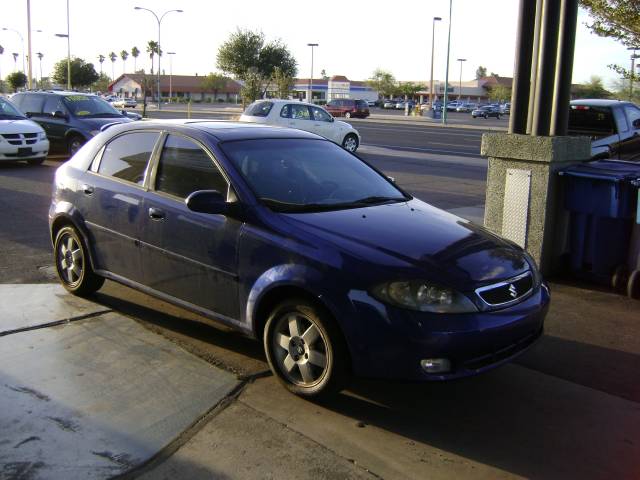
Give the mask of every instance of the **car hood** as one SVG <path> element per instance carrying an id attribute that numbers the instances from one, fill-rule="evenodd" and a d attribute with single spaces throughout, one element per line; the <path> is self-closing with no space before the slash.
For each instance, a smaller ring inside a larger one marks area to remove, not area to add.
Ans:
<path id="1" fill-rule="evenodd" d="M 27 119 L 23 119 L 19 120 L 0 120 L 0 133 L 3 134 L 28 133 L 39 133 L 45 131 L 39 125 L 32 121 Z"/>
<path id="2" fill-rule="evenodd" d="M 289 221 L 306 231 L 322 238 L 366 261 L 389 266 L 394 265 L 405 271 L 407 266 L 417 267 L 421 271 L 414 273 L 462 289 L 472 288 L 478 284 L 507 279 L 527 271 L 530 267 L 521 251 L 477 225 L 415 199 L 408 202 L 337 211 L 286 215 Z"/>
<path id="3" fill-rule="evenodd" d="M 334 121 L 335 126 L 341 130 L 349 130 L 358 133 L 356 129 L 350 124 L 346 122 L 338 120 Z"/>

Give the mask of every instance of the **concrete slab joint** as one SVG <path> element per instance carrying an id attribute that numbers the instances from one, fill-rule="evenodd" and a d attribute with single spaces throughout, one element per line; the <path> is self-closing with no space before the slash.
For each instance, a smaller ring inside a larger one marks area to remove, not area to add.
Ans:
<path id="1" fill-rule="evenodd" d="M 591 155 L 590 139 L 586 137 L 538 137 L 517 134 L 487 133 L 482 136 L 481 155 L 488 157 L 488 168 L 484 225 L 490 230 L 498 234 L 524 231 L 524 235 L 506 235 L 532 254 L 545 274 L 553 274 L 554 259 L 563 252 L 567 234 L 566 215 L 561 201 L 560 182 L 556 171 L 573 164 L 589 160 Z M 514 221 L 520 223 L 516 228 L 509 223 Z M 516 176 L 524 181 L 512 183 Z"/>

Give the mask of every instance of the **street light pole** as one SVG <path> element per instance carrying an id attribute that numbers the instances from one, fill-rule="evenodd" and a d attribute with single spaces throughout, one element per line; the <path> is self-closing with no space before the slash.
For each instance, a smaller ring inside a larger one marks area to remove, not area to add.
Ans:
<path id="1" fill-rule="evenodd" d="M 440 21 L 443 19 L 440 17 L 433 17 L 432 30 L 432 39 L 431 62 L 431 71 L 430 75 L 429 94 L 429 108 L 433 110 L 433 79 L 434 57 L 434 53 L 435 31 L 435 25 L 436 21 Z"/>
<path id="2" fill-rule="evenodd" d="M 175 12 L 177 13 L 181 13 L 184 11 L 180 9 L 169 10 L 163 13 L 160 17 L 153 11 L 149 9 L 142 7 L 137 6 L 133 8 L 136 10 L 144 10 L 149 12 L 156 18 L 158 25 L 158 50 L 157 54 L 158 58 L 157 86 L 158 104 L 158 110 L 162 109 L 161 108 L 161 101 L 160 78 L 161 70 L 160 66 L 161 48 L 161 23 L 164 17 L 169 13 Z"/>
<path id="3" fill-rule="evenodd" d="M 456 60 L 460 62 L 460 71 L 459 84 L 459 88 L 458 101 L 462 100 L 461 99 L 461 87 L 462 69 L 462 65 L 466 60 L 467 59 L 459 58 Z"/>
<path id="4" fill-rule="evenodd" d="M 171 103 L 172 99 L 172 56 L 176 54 L 176 52 L 167 52 L 168 57 L 169 55 L 170 67 L 169 86 L 169 103 Z"/>
<path id="5" fill-rule="evenodd" d="M 66 34 L 55 34 L 56 37 L 63 38 L 67 38 L 68 49 L 67 62 L 67 90 L 71 91 L 71 77 L 70 56 L 70 44 L 69 35 L 68 33 Z M 67 31 L 69 32 L 69 26 Z"/>
<path id="6" fill-rule="evenodd" d="M 452 6 L 453 0 L 450 0 L 449 20 L 448 33 L 447 56 L 446 63 L 445 86 L 443 108 L 442 123 L 446 125 L 447 119 L 447 108 L 448 96 L 449 74 L 449 67 L 450 45 L 451 35 L 452 13 Z"/>
<path id="7" fill-rule="evenodd" d="M 635 75 L 635 62 L 636 58 L 640 58 L 640 55 L 636 54 L 637 47 L 628 47 L 627 50 L 631 50 L 632 54 L 630 58 L 631 60 L 630 81 L 629 88 L 629 92 L 630 100 L 633 94 L 633 83 Z"/>
<path id="8" fill-rule="evenodd" d="M 309 81 L 308 96 L 307 100 L 311 103 L 312 101 L 312 89 L 313 71 L 314 51 L 314 47 L 316 47 L 320 45 L 316 43 L 309 43 L 306 45 L 311 47 L 311 73 Z"/>
<path id="9" fill-rule="evenodd" d="M 28 89 L 31 90 L 33 86 L 32 83 L 32 50 L 31 33 L 32 35 L 31 27 L 30 4 L 30 0 L 27 0 L 27 17 L 28 39 L 28 61 L 27 59 L 28 65 Z"/>

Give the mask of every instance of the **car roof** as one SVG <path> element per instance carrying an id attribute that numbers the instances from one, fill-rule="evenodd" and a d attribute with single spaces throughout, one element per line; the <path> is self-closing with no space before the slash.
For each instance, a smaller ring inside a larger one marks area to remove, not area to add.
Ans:
<path id="1" fill-rule="evenodd" d="M 195 119 L 152 120 L 142 122 L 133 122 L 122 124 L 115 124 L 108 129 L 109 132 L 113 131 L 119 133 L 132 130 L 163 129 L 170 127 L 177 127 L 183 131 L 191 129 L 207 133 L 219 141 L 277 138 L 291 138 L 322 139 L 322 137 L 312 133 L 300 130 L 260 124 L 219 120 Z"/>
<path id="2" fill-rule="evenodd" d="M 626 101 L 607 99 L 580 99 L 578 100 L 574 100 L 569 103 L 572 105 L 599 106 L 604 107 L 609 107 L 615 105 L 622 105 L 626 104 L 630 105 L 633 103 Z"/>
<path id="3" fill-rule="evenodd" d="M 319 106 L 308 102 L 303 102 L 298 100 L 290 99 L 292 100 L 282 99 L 260 99 L 253 103 L 269 102 L 273 103 L 275 105 L 284 104 L 288 104 L 293 103 L 303 105 L 315 106 Z"/>
<path id="4" fill-rule="evenodd" d="M 64 96 L 81 95 L 95 97 L 97 97 L 97 95 L 93 93 L 84 92 L 68 91 L 57 91 L 35 90 L 27 90 L 29 91 L 17 92 L 24 94 L 36 94 L 57 95 Z"/>

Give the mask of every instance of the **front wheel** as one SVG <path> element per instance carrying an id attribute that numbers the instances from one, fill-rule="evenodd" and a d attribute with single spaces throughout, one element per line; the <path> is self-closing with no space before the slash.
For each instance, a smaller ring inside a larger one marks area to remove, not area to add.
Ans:
<path id="1" fill-rule="evenodd" d="M 77 135 L 74 135 L 68 139 L 68 152 L 70 157 L 71 157 L 84 145 L 85 141 L 83 138 Z"/>
<path id="2" fill-rule="evenodd" d="M 348 134 L 344 139 L 342 145 L 344 149 L 352 153 L 354 153 L 357 149 L 359 145 L 358 137 L 354 134 Z"/>
<path id="3" fill-rule="evenodd" d="M 281 303 L 274 309 L 266 323 L 263 340 L 267 358 L 271 369 L 281 383 L 292 393 L 308 398 L 320 398 L 329 396 L 338 392 L 345 386 L 348 379 L 348 354 L 341 335 L 331 317 L 321 309 L 302 299 L 291 299 Z"/>
<path id="4" fill-rule="evenodd" d="M 66 290 L 76 295 L 83 296 L 88 295 L 100 289 L 104 282 L 104 278 L 95 274 L 91 266 L 90 260 L 88 256 L 88 252 L 75 228 L 71 226 L 65 226 L 59 230 L 55 238 L 54 247 L 55 264 L 57 273 L 62 284 Z"/>

